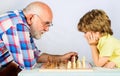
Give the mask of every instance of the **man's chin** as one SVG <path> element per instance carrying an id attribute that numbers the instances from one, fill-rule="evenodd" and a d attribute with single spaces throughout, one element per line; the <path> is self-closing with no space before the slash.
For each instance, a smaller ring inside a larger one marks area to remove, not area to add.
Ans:
<path id="1" fill-rule="evenodd" d="M 37 36 L 33 36 L 33 38 L 37 39 L 37 40 L 41 38 L 41 35 Z"/>
<path id="2" fill-rule="evenodd" d="M 41 36 L 36 36 L 38 37 L 33 37 L 38 40 L 39 38 L 40 40 Z"/>

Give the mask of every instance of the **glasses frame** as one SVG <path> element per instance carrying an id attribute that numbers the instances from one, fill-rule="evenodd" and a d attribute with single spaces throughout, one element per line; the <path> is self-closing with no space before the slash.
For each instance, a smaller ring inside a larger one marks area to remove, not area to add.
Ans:
<path id="1" fill-rule="evenodd" d="M 39 15 L 35 14 L 33 15 L 35 15 L 44 23 L 44 27 L 46 24 L 48 28 L 49 27 L 53 26 L 53 23 L 48 21 L 45 22 Z"/>

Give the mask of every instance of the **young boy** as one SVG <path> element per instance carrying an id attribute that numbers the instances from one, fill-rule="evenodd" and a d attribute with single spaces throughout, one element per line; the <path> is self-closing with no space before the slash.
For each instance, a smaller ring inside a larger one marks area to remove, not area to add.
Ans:
<path id="1" fill-rule="evenodd" d="M 113 34 L 111 27 L 111 22 L 107 14 L 102 10 L 96 9 L 94 9 L 90 11 L 85 14 L 80 20 L 78 24 L 78 30 L 82 32 L 84 32 L 85 36 L 85 37 L 91 48 L 93 60 L 95 65 L 101 67 L 112 68 L 116 68 L 114 67 L 120 68 L 120 40 L 118 40 L 112 36 Z"/>

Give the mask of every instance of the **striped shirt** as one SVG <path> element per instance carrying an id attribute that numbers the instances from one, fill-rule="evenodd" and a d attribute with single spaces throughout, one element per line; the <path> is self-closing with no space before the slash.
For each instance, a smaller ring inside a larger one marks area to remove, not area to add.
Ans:
<path id="1" fill-rule="evenodd" d="M 36 63 L 36 61 L 41 52 L 37 48 L 34 43 L 34 41 L 30 34 L 30 31 L 24 15 L 22 10 L 17 10 L 13 11 L 10 11 L 4 14 L 0 15 L 0 65 L 2 66 L 8 63 L 13 60 L 23 69 L 32 69 Z"/>

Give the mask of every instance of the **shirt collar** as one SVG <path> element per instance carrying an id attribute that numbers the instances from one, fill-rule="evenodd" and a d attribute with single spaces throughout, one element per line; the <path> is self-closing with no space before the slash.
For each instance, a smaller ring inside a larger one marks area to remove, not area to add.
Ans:
<path id="1" fill-rule="evenodd" d="M 26 18 L 22 10 L 19 10 L 19 13 L 24 23 L 29 30 L 30 30 L 30 28 L 28 24 L 27 23 Z"/>

